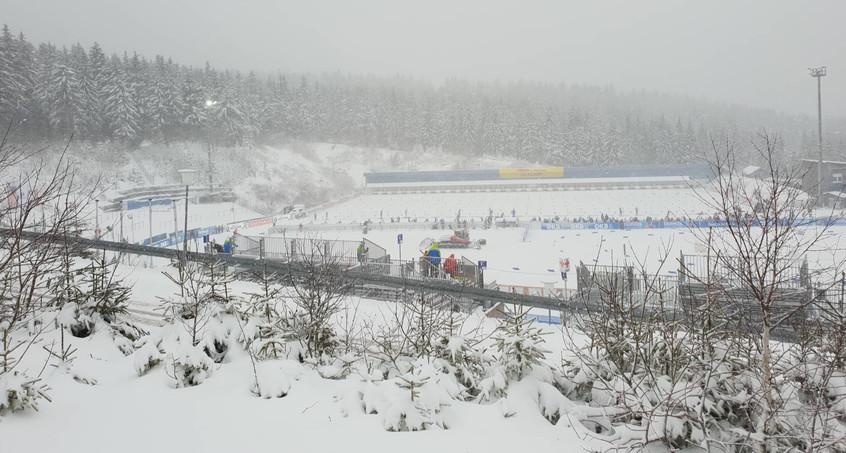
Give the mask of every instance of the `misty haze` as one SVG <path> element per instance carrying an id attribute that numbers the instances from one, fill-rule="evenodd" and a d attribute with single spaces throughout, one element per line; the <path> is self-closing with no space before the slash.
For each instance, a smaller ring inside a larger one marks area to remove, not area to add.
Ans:
<path id="1" fill-rule="evenodd" d="M 480 1 L 407 3 L 382 0 L 304 4 L 274 1 L 0 2 L 0 451 L 64 452 L 257 451 L 558 451 L 739 452 L 846 451 L 846 67 L 846 3 L 838 1 Z"/>

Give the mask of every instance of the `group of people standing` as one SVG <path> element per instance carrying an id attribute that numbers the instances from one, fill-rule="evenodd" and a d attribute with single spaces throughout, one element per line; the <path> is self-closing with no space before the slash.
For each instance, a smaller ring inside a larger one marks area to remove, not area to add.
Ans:
<path id="1" fill-rule="evenodd" d="M 232 250 L 234 245 L 230 238 L 227 238 L 222 245 L 217 243 L 215 239 L 205 243 L 205 252 L 210 254 L 214 254 L 223 253 L 228 254 L 232 253 Z"/>
<path id="2" fill-rule="evenodd" d="M 448 258 L 442 260 L 440 249 L 436 241 L 428 250 L 424 251 L 421 261 L 424 269 L 424 275 L 431 277 L 438 277 L 441 263 L 443 260 L 443 268 L 445 273 L 454 278 L 458 267 L 454 254 L 450 254 Z"/>

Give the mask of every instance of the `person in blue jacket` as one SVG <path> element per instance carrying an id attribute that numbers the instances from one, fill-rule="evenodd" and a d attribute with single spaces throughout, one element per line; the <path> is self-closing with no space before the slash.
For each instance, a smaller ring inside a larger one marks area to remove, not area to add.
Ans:
<path id="1" fill-rule="evenodd" d="M 231 253 L 231 243 L 230 239 L 227 238 L 224 242 L 223 246 L 224 252 L 224 253 L 228 254 Z"/>
<path id="2" fill-rule="evenodd" d="M 433 243 L 432 247 L 429 250 L 428 256 L 428 260 L 432 266 L 432 274 L 437 275 L 437 270 L 440 264 L 441 260 L 441 254 L 437 243 Z"/>

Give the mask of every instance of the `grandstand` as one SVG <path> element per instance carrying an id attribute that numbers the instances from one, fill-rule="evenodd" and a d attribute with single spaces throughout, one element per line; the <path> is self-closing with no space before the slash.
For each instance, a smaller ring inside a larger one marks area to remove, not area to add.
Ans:
<path id="1" fill-rule="evenodd" d="M 711 169 L 706 165 L 669 165 L 667 166 L 633 166 L 565 168 L 561 167 L 530 169 L 509 169 L 446 171 L 364 173 L 366 193 L 406 193 L 511 191 L 556 190 L 622 189 L 687 187 L 690 180 L 711 178 Z"/>
<path id="2" fill-rule="evenodd" d="M 490 215 L 511 217 L 513 212 L 520 220 L 565 218 L 570 219 L 606 216 L 622 218 L 708 217 L 711 213 L 695 194 L 696 181 L 707 178 L 710 171 L 707 166 L 678 165 L 674 166 L 635 166 L 600 168 L 564 168 L 415 172 L 366 173 L 366 193 L 345 202 L 328 204 L 310 213 L 314 220 L 330 223 L 371 221 L 376 222 L 399 218 L 404 222 L 443 219 L 450 221 L 460 213 L 462 219 L 482 220 Z"/>

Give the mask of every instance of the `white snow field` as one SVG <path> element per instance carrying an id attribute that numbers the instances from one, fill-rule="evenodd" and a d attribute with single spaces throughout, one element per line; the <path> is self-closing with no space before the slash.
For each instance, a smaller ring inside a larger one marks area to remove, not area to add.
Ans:
<path id="1" fill-rule="evenodd" d="M 415 193 L 407 194 L 364 194 L 351 200 L 316 211 L 317 220 L 336 222 L 387 221 L 392 217 L 411 218 L 420 221 L 444 218 L 449 222 L 460 212 L 463 219 L 487 217 L 491 209 L 495 216 L 504 215 L 510 217 L 513 209 L 519 219 L 566 217 L 572 219 L 579 217 L 598 217 L 603 214 L 613 217 L 664 218 L 665 216 L 694 218 L 698 216 L 706 217 L 712 214 L 696 195 L 693 189 L 685 188 L 670 189 L 531 191 L 512 192 L 508 191 Z"/>

